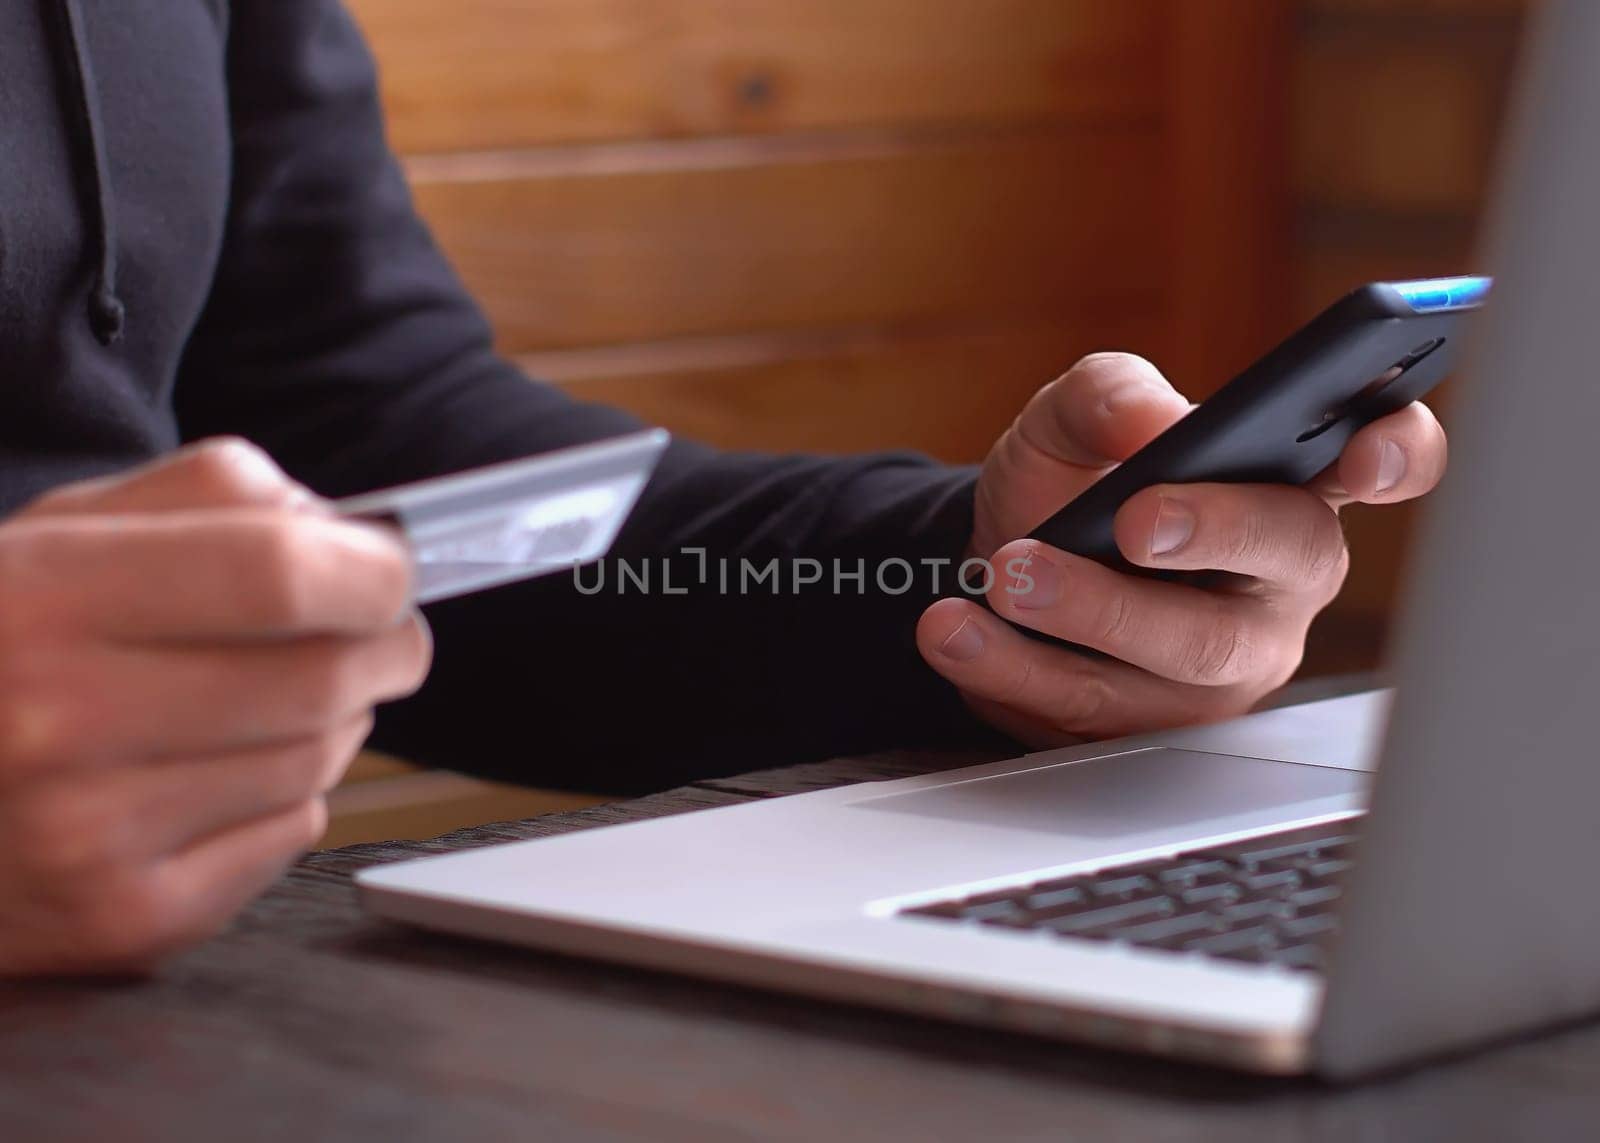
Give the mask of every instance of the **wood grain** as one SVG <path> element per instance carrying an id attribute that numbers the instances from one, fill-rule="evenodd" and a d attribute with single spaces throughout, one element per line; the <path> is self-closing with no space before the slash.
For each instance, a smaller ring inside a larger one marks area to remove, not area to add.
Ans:
<path id="1" fill-rule="evenodd" d="M 1146 128 L 1106 128 L 927 144 L 884 137 L 866 151 L 854 146 L 830 155 L 788 142 L 729 152 L 703 164 L 691 153 L 673 156 L 674 169 L 562 173 L 512 166 L 480 177 L 471 169 L 414 168 L 418 200 L 444 246 L 494 320 L 502 347 L 512 352 L 734 332 L 878 323 L 1066 314 L 1086 301 L 1149 293 L 1163 257 L 1161 233 L 1150 225 L 1155 210 L 1160 139 Z"/>
<path id="2" fill-rule="evenodd" d="M 1296 92 L 1302 122 L 1315 127 L 1297 133 L 1295 176 L 1300 197 L 1314 204 L 1413 211 L 1474 212 L 1482 202 L 1497 138 L 1512 40 L 1500 39 L 1456 47 L 1391 40 L 1376 29 L 1370 34 L 1333 33 L 1310 42 L 1302 57 Z"/>
<path id="3" fill-rule="evenodd" d="M 393 138 L 402 152 L 511 148 L 563 142 L 737 134 L 845 127 L 1060 120 L 1135 114 L 1152 110 L 1160 87 L 1152 51 L 1163 6 L 1155 0 L 653 0 L 354 0 L 352 5 L 380 57 Z"/>
<path id="4" fill-rule="evenodd" d="M 1172 253 L 1168 270 L 1176 374 L 1196 393 L 1208 396 L 1288 332 L 1293 324 L 1282 285 L 1290 273 L 1292 222 L 1286 161 L 1290 123 L 1282 95 L 1288 84 L 1293 11 L 1287 0 L 1211 0 L 1206 4 L 1176 3 L 1167 7 L 1168 110 L 1166 136 L 1169 160 L 1168 197 L 1159 213 L 1172 228 Z"/>
<path id="5" fill-rule="evenodd" d="M 1109 313 L 1075 315 L 1056 323 L 939 330 L 869 329 L 711 339 L 679 345 L 535 355 L 522 359 L 530 374 L 558 379 L 576 396 L 624 407 L 679 434 L 725 447 L 782 451 L 845 452 L 892 448 L 916 449 L 954 463 L 978 462 L 1031 395 L 1085 353 L 1105 349 L 1138 350 L 1160 362 L 1164 316 L 1152 301 L 1144 311 L 1120 307 Z"/>
<path id="6" fill-rule="evenodd" d="M 1486 272 L 1476 256 L 1476 231 L 1487 197 L 1523 17 L 1534 5 L 1523 0 L 1306 0 L 1297 29 L 1292 165 L 1298 241 L 1292 291 L 1297 320 L 1309 317 L 1349 289 L 1368 281 Z M 1368 644 L 1368 657 L 1375 657 L 1388 626 L 1418 510 L 1409 506 L 1346 512 L 1346 531 L 1353 555 L 1352 572 L 1341 597 L 1316 630 L 1318 639 Z M 1449 425 L 1448 385 L 1429 401 Z"/>

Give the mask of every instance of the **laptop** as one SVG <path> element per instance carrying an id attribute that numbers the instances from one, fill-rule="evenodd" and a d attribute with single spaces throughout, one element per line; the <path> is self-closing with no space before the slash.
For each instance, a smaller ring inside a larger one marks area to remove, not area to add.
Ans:
<path id="1" fill-rule="evenodd" d="M 1410 579 L 1393 671 L 1399 688 L 1254 714 L 1226 723 L 1058 750 L 942 774 L 879 782 L 378 867 L 358 875 L 366 905 L 377 914 L 429 928 L 798 993 L 1267 1072 L 1355 1077 L 1600 1012 L 1600 898 L 1588 865 L 1600 820 L 1600 594 L 1594 583 L 1600 563 L 1600 379 L 1593 334 L 1600 312 L 1600 141 L 1600 3 L 1558 0 L 1546 6 L 1525 73 L 1519 121 L 1490 247 L 1497 291 L 1476 328 L 1453 431 L 1455 468 L 1433 502 Z"/>

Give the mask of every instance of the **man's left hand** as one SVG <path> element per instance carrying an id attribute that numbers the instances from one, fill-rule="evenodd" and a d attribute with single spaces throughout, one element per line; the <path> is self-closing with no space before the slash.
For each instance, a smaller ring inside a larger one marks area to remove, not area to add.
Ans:
<path id="1" fill-rule="evenodd" d="M 1099 354 L 1086 358 L 1037 394 L 989 454 L 979 479 L 971 555 L 989 559 L 996 575 L 988 597 L 994 613 L 965 598 L 943 599 L 924 612 L 916 634 L 923 656 L 992 724 L 1034 746 L 1117 736 L 1241 715 L 1290 678 L 1301 661 L 1310 621 L 1337 595 L 1348 570 L 1348 554 L 1337 511 L 1351 502 L 1393 503 L 1419 497 L 1435 487 L 1446 465 L 1446 435 L 1427 407 L 1417 403 L 1365 427 L 1353 437 L 1339 461 L 1309 486 L 1210 484 L 1150 487 L 1130 498 L 1117 513 L 1114 535 L 1127 561 L 1150 569 L 1226 572 L 1209 588 L 1124 574 L 1033 540 L 1019 539 L 1192 408 L 1150 363 L 1126 354 Z M 1096 659 L 1025 637 L 1000 617 L 1110 656 Z M 1006 573 L 1025 564 L 1026 583 Z"/>

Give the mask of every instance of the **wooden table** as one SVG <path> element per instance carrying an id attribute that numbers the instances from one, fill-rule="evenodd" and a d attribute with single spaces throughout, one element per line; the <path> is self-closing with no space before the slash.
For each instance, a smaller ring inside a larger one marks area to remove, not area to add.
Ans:
<path id="1" fill-rule="evenodd" d="M 686 1139 L 1141 1140 L 1509 1140 L 1595 1138 L 1600 1131 L 1600 1027 L 1585 1027 L 1355 1089 L 1260 1079 L 409 931 L 362 916 L 349 874 L 377 861 L 685 812 L 862 780 L 907 776 L 977 760 L 966 756 L 891 754 L 712 781 L 635 801 L 459 832 L 434 841 L 360 846 L 309 855 L 226 935 L 139 984 L 44 983 L 0 986 L 0 1140 L 383 1141 Z"/>

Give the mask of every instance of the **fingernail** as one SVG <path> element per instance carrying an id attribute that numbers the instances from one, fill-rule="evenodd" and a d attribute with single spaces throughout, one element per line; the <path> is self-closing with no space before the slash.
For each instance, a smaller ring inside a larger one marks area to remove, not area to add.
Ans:
<path id="1" fill-rule="evenodd" d="M 1012 578 L 1005 590 L 1012 598 L 1014 606 L 1020 610 L 1041 610 L 1056 605 L 1061 595 L 1063 576 L 1059 567 L 1036 551 L 1032 551 L 1027 557 L 1019 562 L 1014 560 L 1009 562 L 1006 569 Z"/>
<path id="2" fill-rule="evenodd" d="M 1193 535 L 1195 524 L 1194 514 L 1186 505 L 1176 500 L 1162 497 L 1150 543 L 1150 553 L 1157 556 L 1171 554 L 1186 544 Z"/>
<path id="3" fill-rule="evenodd" d="M 1396 443 L 1389 439 L 1381 441 L 1376 486 L 1377 493 L 1385 493 L 1396 487 L 1404 477 L 1407 465 L 1405 453 Z"/>
<path id="4" fill-rule="evenodd" d="M 939 649 L 942 655 L 956 661 L 967 662 L 975 659 L 983 652 L 984 644 L 982 633 L 970 619 L 964 619 L 961 625 L 944 640 Z"/>

